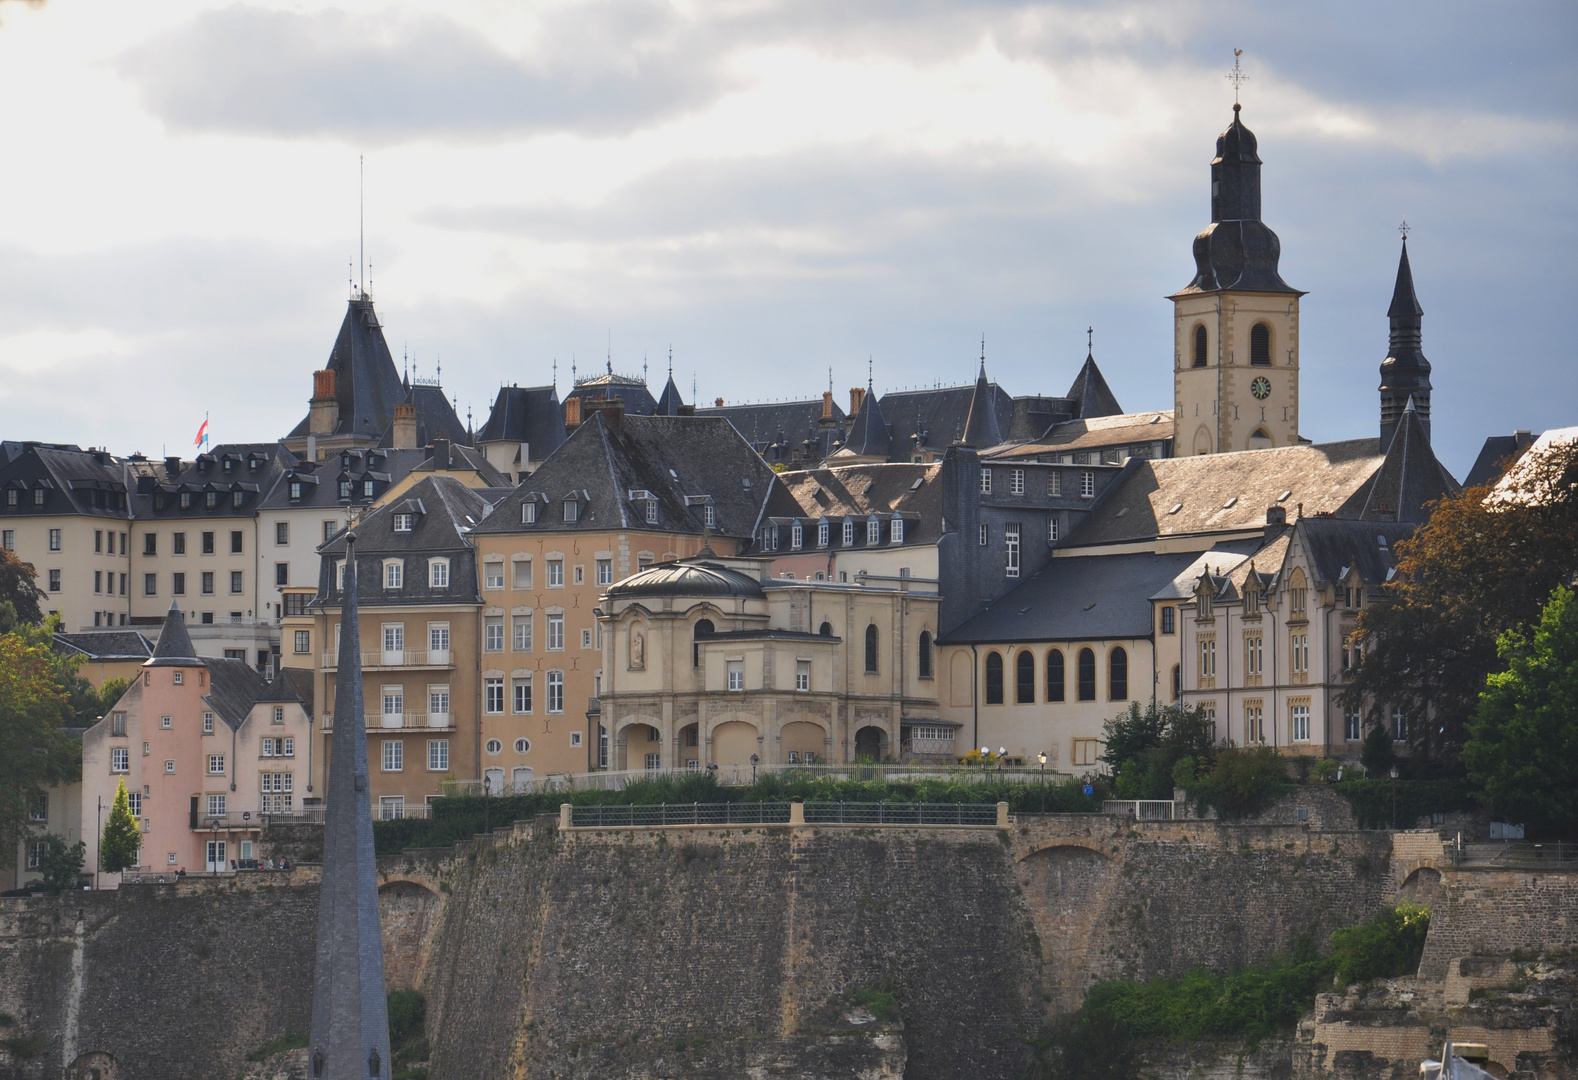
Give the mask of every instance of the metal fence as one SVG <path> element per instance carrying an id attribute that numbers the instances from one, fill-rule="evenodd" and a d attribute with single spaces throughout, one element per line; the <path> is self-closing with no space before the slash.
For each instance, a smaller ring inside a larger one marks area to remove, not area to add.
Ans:
<path id="1" fill-rule="evenodd" d="M 1017 767 L 984 769 L 958 765 L 940 766 L 885 763 L 880 764 L 800 765 L 762 763 L 757 765 L 725 765 L 712 772 L 718 784 L 726 786 L 748 785 L 769 773 L 790 778 L 872 781 L 916 781 L 936 779 L 957 783 L 1008 783 L 1025 784 L 1052 783 L 1072 775 L 1051 769 Z M 486 793 L 481 779 L 443 781 L 442 788 L 445 795 L 503 795 L 558 791 L 595 790 L 620 790 L 633 781 L 666 777 L 694 776 L 707 769 L 656 769 L 602 770 L 596 772 L 551 774 L 523 780 L 511 780 L 489 786 Z"/>
<path id="2" fill-rule="evenodd" d="M 1461 845 L 1448 845 L 1453 864 L 1467 866 L 1504 866 L 1524 868 L 1537 868 L 1543 866 L 1556 866 L 1569 867 L 1578 866 L 1578 844 L 1558 840 L 1547 842 L 1474 842 Z"/>
<path id="3" fill-rule="evenodd" d="M 792 818 L 790 802 L 720 803 L 609 805 L 573 806 L 570 812 L 571 827 L 644 827 L 764 824 L 788 824 Z M 940 825 L 994 826 L 997 821 L 997 805 L 993 804 L 887 803 L 871 802 L 805 802 L 803 806 L 805 824 L 847 824 L 895 826 Z"/>
<path id="4" fill-rule="evenodd" d="M 991 826 L 997 823 L 997 804 L 861 802 L 808 802 L 804 804 L 805 822 L 809 824 L 938 825 L 980 825 Z"/>
<path id="5" fill-rule="evenodd" d="M 1134 820 L 1157 821 L 1174 820 L 1178 815 L 1178 805 L 1170 800 L 1105 800 L 1103 804 L 1103 814 L 1126 816 Z"/>

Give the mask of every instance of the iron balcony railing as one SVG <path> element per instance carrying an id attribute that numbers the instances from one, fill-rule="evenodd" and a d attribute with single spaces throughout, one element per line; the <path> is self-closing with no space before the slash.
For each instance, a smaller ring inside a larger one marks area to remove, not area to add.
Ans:
<path id="1" fill-rule="evenodd" d="M 448 668 L 454 666 L 452 650 L 363 650 L 361 663 L 364 670 L 413 667 L 422 668 Z M 326 669 L 336 669 L 338 662 L 338 650 L 325 650 L 322 657 L 323 665 Z"/>
<path id="2" fill-rule="evenodd" d="M 454 727 L 453 713 L 399 713 L 395 714 L 371 713 L 366 716 L 366 730 L 370 736 L 379 731 L 402 730 L 448 730 Z M 328 732 L 333 730 L 333 714 L 327 714 L 322 717 L 322 730 Z"/>
<path id="3" fill-rule="evenodd" d="M 1180 814 L 1180 805 L 1170 800 L 1105 800 L 1103 804 L 1103 814 L 1127 816 L 1134 820 L 1157 821 L 1175 820 Z"/>

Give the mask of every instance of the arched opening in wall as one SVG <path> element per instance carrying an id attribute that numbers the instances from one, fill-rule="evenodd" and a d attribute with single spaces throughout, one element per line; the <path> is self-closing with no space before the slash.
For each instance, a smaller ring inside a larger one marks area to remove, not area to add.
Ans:
<path id="1" fill-rule="evenodd" d="M 878 674 L 878 642 L 879 632 L 875 624 L 871 624 L 866 628 L 864 653 L 865 669 L 866 674 Z"/>
<path id="2" fill-rule="evenodd" d="M 709 637 L 715 632 L 714 624 L 708 619 L 699 619 L 693 629 L 693 667 L 700 667 L 701 643 L 704 638 Z"/>
<path id="3" fill-rule="evenodd" d="M 1087 647 L 1080 650 L 1077 661 L 1078 701 L 1096 701 L 1096 662 L 1093 650 Z"/>
<path id="4" fill-rule="evenodd" d="M 1251 327 L 1250 340 L 1250 361 L 1252 366 L 1270 366 L 1270 327 L 1261 321 Z"/>
<path id="5" fill-rule="evenodd" d="M 534 774 L 533 768 L 528 766 L 516 766 L 511 769 L 510 789 L 513 794 L 527 794 L 531 792 Z"/>
<path id="6" fill-rule="evenodd" d="M 417 989 L 427 944 L 436 928 L 443 905 L 439 894 L 417 882 L 395 879 L 378 888 L 378 898 L 386 984 L 389 989 Z"/>
<path id="7" fill-rule="evenodd" d="M 1193 358 L 1192 366 L 1198 368 L 1208 366 L 1208 336 L 1206 327 L 1202 324 L 1198 324 L 1195 328 L 1194 335 Z"/>
<path id="8" fill-rule="evenodd" d="M 1128 699 L 1128 659 L 1126 649 L 1120 646 L 1112 649 L 1109 658 L 1109 701 L 1124 701 Z"/>
<path id="9" fill-rule="evenodd" d="M 1426 906 L 1435 906 L 1441 897 L 1441 874 L 1433 868 L 1422 867 L 1409 874 L 1399 889 L 1399 899 Z"/>
<path id="10" fill-rule="evenodd" d="M 1250 450 L 1268 449 L 1274 446 L 1274 442 L 1269 432 L 1263 427 L 1257 427 L 1250 436 L 1246 448 Z"/>
<path id="11" fill-rule="evenodd" d="M 819 724 L 803 721 L 794 721 L 784 725 L 781 732 L 780 745 L 783 763 L 812 765 L 824 762 L 826 751 L 826 732 Z"/>
<path id="12" fill-rule="evenodd" d="M 968 652 L 960 650 L 953 652 L 950 662 L 949 697 L 950 704 L 957 707 L 969 706 L 972 702 L 975 692 L 971 656 Z"/>
<path id="13" fill-rule="evenodd" d="M 858 761 L 880 761 L 884 759 L 887 734 L 881 727 L 869 725 L 857 729 L 855 739 L 855 756 Z"/>
<path id="14" fill-rule="evenodd" d="M 712 729 L 712 758 L 724 775 L 719 778 L 726 781 L 748 780 L 752 754 L 759 754 L 758 730 L 752 725 L 742 721 L 728 721 Z"/>
<path id="15" fill-rule="evenodd" d="M 1177 701 L 1181 695 L 1181 666 L 1176 664 L 1172 666 L 1171 677 L 1172 700 Z"/>
<path id="16" fill-rule="evenodd" d="M 1205 426 L 1200 426 L 1195 435 L 1193 445 L 1193 454 L 1197 456 L 1211 454 L 1212 450 L 1211 436 Z"/>
<path id="17" fill-rule="evenodd" d="M 1033 704 L 1035 700 L 1035 662 L 1033 654 L 1028 650 L 1021 650 L 1016 657 L 1016 704 Z"/>
<path id="18" fill-rule="evenodd" d="M 699 725 L 694 722 L 679 728 L 679 757 L 685 769 L 695 771 L 701 768 L 700 752 Z"/>
<path id="19" fill-rule="evenodd" d="M 1004 667 L 1002 655 L 995 651 L 990 651 L 985 658 L 985 703 L 989 705 L 1000 705 L 1004 703 Z"/>
<path id="20" fill-rule="evenodd" d="M 658 728 L 650 724 L 635 723 L 621 729 L 619 733 L 623 758 L 618 767 L 627 770 L 656 770 L 662 768 L 662 737 Z"/>
<path id="21" fill-rule="evenodd" d="M 820 636 L 827 637 L 835 636 L 831 622 L 823 621 L 820 626 L 819 631 Z"/>
<path id="22" fill-rule="evenodd" d="M 483 775 L 485 793 L 496 796 L 507 794 L 505 788 L 505 770 L 501 767 L 491 767 L 484 770 Z"/>
<path id="23" fill-rule="evenodd" d="M 919 678 L 929 679 L 933 677 L 933 657 L 932 636 L 929 630 L 923 630 L 919 637 L 917 660 L 917 674 Z"/>
<path id="24" fill-rule="evenodd" d="M 1065 666 L 1064 655 L 1060 649 L 1054 648 L 1048 652 L 1046 659 L 1046 701 L 1051 702 L 1065 702 Z"/>

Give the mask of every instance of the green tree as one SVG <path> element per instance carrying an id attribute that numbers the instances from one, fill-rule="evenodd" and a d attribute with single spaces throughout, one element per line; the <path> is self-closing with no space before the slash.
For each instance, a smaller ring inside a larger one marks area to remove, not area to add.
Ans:
<path id="1" fill-rule="evenodd" d="M 1287 774 L 1287 760 L 1270 746 L 1254 746 L 1246 748 L 1225 748 L 1219 751 L 1209 771 L 1203 771 L 1193 785 L 1185 788 L 1190 800 L 1197 805 L 1214 807 L 1221 817 L 1231 819 L 1247 817 L 1269 808 L 1278 798 L 1292 790 Z"/>
<path id="2" fill-rule="evenodd" d="M 1578 600 L 1571 588 L 1554 589 L 1531 636 L 1515 628 L 1501 635 L 1497 649 L 1508 670 L 1490 676 L 1470 728 L 1470 738 L 1463 749 L 1463 760 L 1485 806 L 1499 819 L 1521 822 L 1539 833 L 1578 829 Z"/>
<path id="3" fill-rule="evenodd" d="M 43 617 L 39 602 L 46 595 L 36 586 L 36 570 L 31 564 L 24 562 L 9 550 L 0 549 L 0 633 L 8 633 L 22 625 L 30 625 L 40 623 Z"/>
<path id="4" fill-rule="evenodd" d="M 48 643 L 49 635 L 37 627 L 0 635 L 0 846 L 14 851 L 19 841 L 30 832 L 27 811 L 50 786 L 80 777 L 80 742 L 68 736 L 61 728 L 66 709 L 66 695 L 57 679 L 54 654 Z"/>
<path id="5" fill-rule="evenodd" d="M 1361 748 L 1360 761 L 1369 777 L 1378 778 L 1386 776 L 1396 761 L 1394 741 L 1390 732 L 1383 722 L 1375 722 L 1364 738 Z"/>
<path id="6" fill-rule="evenodd" d="M 59 835 L 51 833 L 41 838 L 45 846 L 40 866 L 42 873 L 42 883 L 45 891 L 56 893 L 76 888 L 85 862 L 85 843 L 81 841 L 69 846 Z"/>
<path id="7" fill-rule="evenodd" d="M 118 785 L 109 817 L 104 826 L 100 842 L 99 857 L 100 869 L 106 872 L 119 873 L 135 866 L 142 839 L 136 820 L 131 813 L 125 784 L 123 779 Z"/>
<path id="8" fill-rule="evenodd" d="M 1398 574 L 1385 588 L 1385 600 L 1360 612 L 1358 626 L 1363 659 L 1343 700 L 1351 707 L 1369 705 L 1376 720 L 1397 707 L 1413 718 L 1408 739 L 1419 753 L 1455 765 L 1488 675 L 1500 669 L 1497 643 L 1504 632 L 1536 623 L 1552 588 L 1572 582 L 1578 565 L 1578 443 L 1525 456 L 1506 477 L 1506 487 L 1480 486 L 1439 501 L 1413 536 L 1396 544 Z"/>
<path id="9" fill-rule="evenodd" d="M 1145 709 L 1135 702 L 1124 712 L 1106 721 L 1104 728 L 1105 749 L 1101 758 L 1114 770 L 1118 795 L 1123 798 L 1172 799 L 1175 776 L 1201 768 L 1209 768 L 1215 756 L 1214 723 L 1202 707 L 1159 706 L 1153 700 Z M 1178 767 L 1187 758 L 1190 762 L 1189 769 L 1181 771 Z"/>

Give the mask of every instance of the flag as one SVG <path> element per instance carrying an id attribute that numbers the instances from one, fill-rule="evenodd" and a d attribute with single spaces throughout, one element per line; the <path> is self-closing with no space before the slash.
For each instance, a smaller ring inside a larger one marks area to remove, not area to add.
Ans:
<path id="1" fill-rule="evenodd" d="M 194 443 L 194 447 L 199 447 L 204 446 L 209 440 L 208 431 L 209 421 L 205 415 L 205 419 L 198 430 Z"/>

